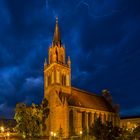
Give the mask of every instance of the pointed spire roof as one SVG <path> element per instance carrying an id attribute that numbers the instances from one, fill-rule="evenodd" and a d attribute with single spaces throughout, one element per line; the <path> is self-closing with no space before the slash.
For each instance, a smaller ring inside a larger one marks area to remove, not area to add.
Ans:
<path id="1" fill-rule="evenodd" d="M 54 34 L 53 40 L 53 44 L 56 45 L 61 44 L 60 31 L 59 30 L 58 21 L 58 17 L 56 17 L 56 22 Z"/>

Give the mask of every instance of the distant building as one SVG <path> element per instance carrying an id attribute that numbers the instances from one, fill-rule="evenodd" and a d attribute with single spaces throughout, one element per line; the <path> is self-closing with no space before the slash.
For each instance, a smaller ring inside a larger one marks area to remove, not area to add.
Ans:
<path id="1" fill-rule="evenodd" d="M 11 129 L 15 127 L 16 125 L 16 121 L 13 119 L 0 119 L 0 126 L 4 126 L 2 127 Z"/>
<path id="2" fill-rule="evenodd" d="M 120 126 L 121 128 L 132 129 L 136 128 L 138 125 L 139 123 L 140 125 L 140 116 L 127 116 L 125 117 L 121 117 L 120 122 Z"/>
<path id="3" fill-rule="evenodd" d="M 48 100 L 49 104 L 50 111 L 49 116 L 46 123 L 47 123 L 47 133 L 48 135 L 53 134 L 59 135 L 59 131 L 61 130 L 63 137 L 68 137 L 72 135 L 80 135 L 84 129 L 88 129 L 94 122 L 95 119 L 100 116 L 102 120 L 102 122 L 108 121 L 112 121 L 114 126 L 115 125 L 119 125 L 119 115 L 118 106 L 113 105 L 112 100 L 112 98 L 107 90 L 103 90 L 103 96 L 101 96 L 78 89 L 71 86 L 71 61 L 69 56 L 66 64 L 66 54 L 64 45 L 62 44 L 58 25 L 58 19 L 56 19 L 56 23 L 54 35 L 52 43 L 48 50 L 48 61 L 45 60 L 44 65 L 44 97 Z"/>

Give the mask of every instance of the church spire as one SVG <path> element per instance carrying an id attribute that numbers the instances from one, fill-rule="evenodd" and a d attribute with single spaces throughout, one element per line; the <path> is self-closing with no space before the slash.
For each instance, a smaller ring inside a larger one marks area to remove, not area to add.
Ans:
<path id="1" fill-rule="evenodd" d="M 56 22 L 54 34 L 53 41 L 53 45 L 58 45 L 56 46 L 60 45 L 61 46 L 60 32 L 59 30 L 58 21 L 58 17 L 56 17 Z"/>
<path id="2" fill-rule="evenodd" d="M 58 23 L 58 19 L 56 16 L 56 22 L 54 34 L 52 44 L 52 46 L 50 46 L 49 51 L 49 56 L 48 61 L 49 59 L 49 64 L 54 63 L 66 64 L 65 63 L 65 48 L 63 44 L 61 42 L 60 33 Z"/>

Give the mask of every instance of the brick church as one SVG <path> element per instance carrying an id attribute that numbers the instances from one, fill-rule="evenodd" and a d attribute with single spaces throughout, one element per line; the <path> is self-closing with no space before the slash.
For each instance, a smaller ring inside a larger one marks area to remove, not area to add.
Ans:
<path id="1" fill-rule="evenodd" d="M 48 50 L 48 61 L 45 60 L 44 65 L 44 97 L 48 100 L 49 104 L 49 108 L 50 110 L 48 118 L 46 122 L 47 124 L 47 135 L 50 135 L 50 133 L 56 133 L 56 137 L 60 129 L 61 129 L 63 133 L 63 137 L 68 137 L 74 134 L 76 135 L 80 135 L 85 128 L 87 129 L 93 124 L 95 119 L 100 116 L 103 123 L 104 122 L 108 120 L 108 121 L 112 121 L 113 125 L 119 125 L 119 114 L 118 107 L 112 103 L 112 99 L 110 93 L 109 95 L 109 91 L 105 90 L 101 91 L 103 92 L 101 96 L 96 94 L 85 91 L 71 86 L 71 63 L 70 58 L 69 56 L 66 60 L 66 55 L 65 48 L 61 41 L 60 33 L 58 24 L 58 20 L 56 17 L 56 22 L 53 40 L 51 45 Z"/>

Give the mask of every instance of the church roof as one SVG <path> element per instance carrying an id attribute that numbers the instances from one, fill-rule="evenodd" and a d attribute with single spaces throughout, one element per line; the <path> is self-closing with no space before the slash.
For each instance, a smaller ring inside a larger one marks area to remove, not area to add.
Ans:
<path id="1" fill-rule="evenodd" d="M 87 108 L 98 110 L 113 112 L 114 112 L 114 110 L 111 104 L 102 96 L 101 96 L 87 92 L 88 91 L 85 91 L 72 87 L 72 93 L 69 98 L 68 102 L 70 106 L 82 107 Z"/>

